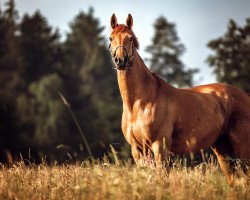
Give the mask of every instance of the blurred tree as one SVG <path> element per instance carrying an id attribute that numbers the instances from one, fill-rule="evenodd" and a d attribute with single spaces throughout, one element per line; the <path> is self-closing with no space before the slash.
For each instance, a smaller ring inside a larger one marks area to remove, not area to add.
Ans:
<path id="1" fill-rule="evenodd" d="M 18 76 L 15 71 L 20 64 L 20 60 L 18 48 L 15 47 L 18 46 L 17 29 L 17 24 L 16 22 L 18 18 L 18 14 L 15 8 L 14 0 L 10 0 L 6 2 L 6 10 L 0 10 L 0 73 L 0 83 L 1 87 L 0 94 L 5 96 L 8 102 L 12 96 L 16 94 L 17 87 L 20 83 L 20 80 Z"/>
<path id="2" fill-rule="evenodd" d="M 18 48 L 16 48 L 18 45 L 18 40 L 17 36 L 18 32 L 18 24 L 17 26 L 18 13 L 13 0 L 10 0 L 5 3 L 4 10 L 0 5 L 0 86 L 0 134 L 0 151 L 11 150 L 16 151 L 20 145 L 19 145 L 16 139 L 17 137 L 17 131 L 19 128 L 18 116 L 16 114 L 16 106 L 15 108 L 16 101 L 16 97 L 19 92 L 20 85 L 22 85 L 22 81 L 19 76 L 16 70 L 20 65 L 20 60 Z M 0 152 L 0 161 L 3 160 Z"/>
<path id="3" fill-rule="evenodd" d="M 36 11 L 32 16 L 25 14 L 22 19 L 19 26 L 20 28 L 18 36 L 19 40 L 19 48 L 21 60 L 21 64 L 17 71 L 24 81 L 21 94 L 17 98 L 17 112 L 19 117 L 19 121 L 22 126 L 19 130 L 19 139 L 24 144 L 23 148 L 30 148 L 41 154 L 46 154 L 49 159 L 55 159 L 56 146 L 64 141 L 69 140 L 66 136 L 70 134 L 67 124 L 68 119 L 65 110 L 57 92 L 63 91 L 63 80 L 59 73 L 59 69 L 62 64 L 62 55 L 60 39 L 58 31 L 53 29 L 39 11 Z"/>
<path id="4" fill-rule="evenodd" d="M 236 86 L 249 93 L 250 93 L 250 32 L 250 18 L 247 18 L 245 26 L 241 27 L 238 26 L 235 21 L 231 19 L 228 24 L 227 32 L 222 36 L 217 39 L 212 40 L 208 43 L 208 47 L 214 51 L 214 54 L 209 56 L 207 60 L 210 66 L 214 68 L 214 72 L 219 82 L 224 82 Z"/>
<path id="5" fill-rule="evenodd" d="M 16 10 L 15 9 L 15 5 L 13 0 L 9 0 L 6 4 L 6 9 L 2 11 L 0 6 L 0 58 L 0 66 L 2 71 L 4 70 L 9 71 L 16 67 L 16 59 L 13 60 L 13 57 L 16 56 L 17 52 L 15 48 L 17 41 L 16 37 L 17 27 L 16 21 L 18 18 L 18 14 Z"/>
<path id="6" fill-rule="evenodd" d="M 116 80 L 105 39 L 101 35 L 103 30 L 98 21 L 93 15 L 93 8 L 88 13 L 80 12 L 74 19 L 70 25 L 70 30 L 64 43 L 60 42 L 58 30 L 52 28 L 38 10 L 32 15 L 25 14 L 18 25 L 17 20 L 17 14 L 13 0 L 9 0 L 4 10 L 0 9 L 0 81 L 1 85 L 0 92 L 0 150 L 8 149 L 17 156 L 20 152 L 27 159 L 29 150 L 35 154 L 47 155 L 47 159 L 60 159 L 63 153 L 70 153 L 79 158 L 88 155 L 74 123 L 59 97 L 58 92 L 62 93 L 69 100 L 71 107 L 84 131 L 95 156 L 102 156 L 104 151 L 108 149 L 111 142 L 124 142 L 120 129 L 121 102 Z"/>
<path id="7" fill-rule="evenodd" d="M 58 96 L 58 92 L 62 90 L 63 85 L 62 80 L 56 73 L 52 74 L 46 75 L 37 81 L 33 82 L 28 87 L 29 95 L 23 94 L 18 97 L 18 106 L 19 116 L 22 121 L 22 123 L 26 125 L 25 129 L 19 130 L 20 140 L 26 142 L 26 146 L 34 150 L 39 151 L 46 155 L 50 159 L 55 159 L 56 146 L 70 139 L 66 136 L 71 135 L 67 125 L 68 118 L 64 106 Z"/>
<path id="8" fill-rule="evenodd" d="M 100 26 L 99 20 L 93 16 L 93 10 L 91 7 L 88 12 L 89 13 L 80 12 L 70 24 L 70 31 L 67 35 L 64 48 L 66 61 L 65 68 L 62 70 L 66 81 L 65 82 L 66 90 L 65 95 L 70 101 L 72 108 L 80 122 L 83 129 L 87 134 L 87 139 L 90 143 L 91 148 L 95 150 L 94 155 L 101 155 L 106 147 L 105 145 L 117 140 L 122 141 L 122 136 L 120 133 L 120 123 L 121 105 L 119 92 L 115 76 L 112 70 L 112 65 L 107 48 L 106 42 L 101 34 L 104 28 Z M 78 135 L 78 139 L 80 143 L 80 139 Z"/>
<path id="9" fill-rule="evenodd" d="M 59 33 L 57 29 L 55 30 L 49 25 L 45 17 L 37 10 L 32 16 L 25 14 L 22 19 L 20 25 L 20 51 L 22 59 L 22 65 L 19 72 L 22 77 L 26 82 L 28 86 L 32 81 L 36 81 L 44 75 L 54 72 L 59 64 L 61 56 L 59 37 Z"/>
<path id="10" fill-rule="evenodd" d="M 197 72 L 197 69 L 191 69 L 185 70 L 184 65 L 180 59 L 180 56 L 184 53 L 185 49 L 184 45 L 180 43 L 179 39 L 176 32 L 174 23 L 170 23 L 164 16 L 159 16 L 161 17 L 157 18 L 154 24 L 155 33 L 152 39 L 152 44 L 147 47 L 146 51 L 151 54 L 150 62 L 150 66 L 151 70 L 159 74 L 163 78 L 168 81 L 168 83 L 177 85 L 178 87 L 189 86 L 193 85 L 193 74 Z"/>

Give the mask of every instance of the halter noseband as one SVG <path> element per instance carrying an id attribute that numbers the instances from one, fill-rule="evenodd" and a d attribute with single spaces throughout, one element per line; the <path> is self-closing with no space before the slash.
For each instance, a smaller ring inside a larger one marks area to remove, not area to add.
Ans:
<path id="1" fill-rule="evenodd" d="M 127 50 L 125 46 L 121 45 L 118 45 L 115 49 L 114 53 L 112 53 L 111 47 L 111 43 L 110 45 L 110 46 L 109 46 L 112 59 L 112 60 L 115 65 L 115 58 L 116 52 L 118 48 L 122 48 L 124 49 L 126 53 L 126 57 L 127 59 L 125 60 L 126 64 L 124 65 L 128 66 L 131 62 L 132 64 L 132 60 L 134 56 L 134 52 L 133 43 L 132 44 L 132 54 L 130 57 Z M 116 68 L 118 67 L 113 67 Z"/>

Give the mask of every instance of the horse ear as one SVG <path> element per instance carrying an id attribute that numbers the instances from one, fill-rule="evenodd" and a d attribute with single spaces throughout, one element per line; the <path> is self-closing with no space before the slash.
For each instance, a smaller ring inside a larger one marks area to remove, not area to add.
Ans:
<path id="1" fill-rule="evenodd" d="M 126 25 L 131 29 L 132 29 L 133 23 L 133 19 L 131 15 L 132 14 L 128 14 L 127 20 L 126 21 Z"/>
<path id="2" fill-rule="evenodd" d="M 114 13 L 111 17 L 110 23 L 113 30 L 118 24 L 117 23 L 117 19 Z"/>

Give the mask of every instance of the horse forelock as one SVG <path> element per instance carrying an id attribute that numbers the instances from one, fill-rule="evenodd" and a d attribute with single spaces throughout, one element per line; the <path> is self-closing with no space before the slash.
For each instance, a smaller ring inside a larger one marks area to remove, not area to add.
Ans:
<path id="1" fill-rule="evenodd" d="M 120 24 L 114 28 L 111 34 L 114 35 L 120 33 L 124 33 L 126 32 L 132 35 L 133 37 L 133 42 L 136 49 L 139 49 L 139 43 L 137 38 L 132 30 L 127 26 L 123 24 Z"/>

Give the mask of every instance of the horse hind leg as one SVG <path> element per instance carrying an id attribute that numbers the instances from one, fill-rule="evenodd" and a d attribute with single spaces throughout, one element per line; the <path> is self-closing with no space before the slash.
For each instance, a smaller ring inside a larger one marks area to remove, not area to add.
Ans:
<path id="1" fill-rule="evenodd" d="M 250 169 L 249 171 L 250 165 L 250 134 L 248 131 L 248 136 L 246 132 L 234 131 L 234 132 L 232 131 L 229 135 L 231 141 L 232 147 L 234 151 L 234 154 L 237 159 L 239 159 L 239 165 L 242 170 L 242 171 L 246 176 L 250 177 Z M 250 130 L 250 126 L 249 129 L 247 130 Z"/>
<path id="2" fill-rule="evenodd" d="M 223 173 L 226 177 L 227 181 L 230 186 L 233 186 L 234 184 L 234 169 L 232 160 L 229 158 L 231 158 L 233 154 L 233 150 L 229 140 L 228 135 L 224 134 L 220 136 L 220 137 L 212 147 L 212 149 L 215 154 L 217 158 L 221 169 Z"/>
<path id="3" fill-rule="evenodd" d="M 233 149 L 234 156 L 239 160 L 240 158 L 239 163 L 244 174 L 250 176 L 250 170 L 249 172 L 250 164 L 250 112 L 249 115 L 242 116 L 238 114 L 238 115 L 235 114 L 228 132 L 228 137 L 229 135 L 231 145 Z"/>

